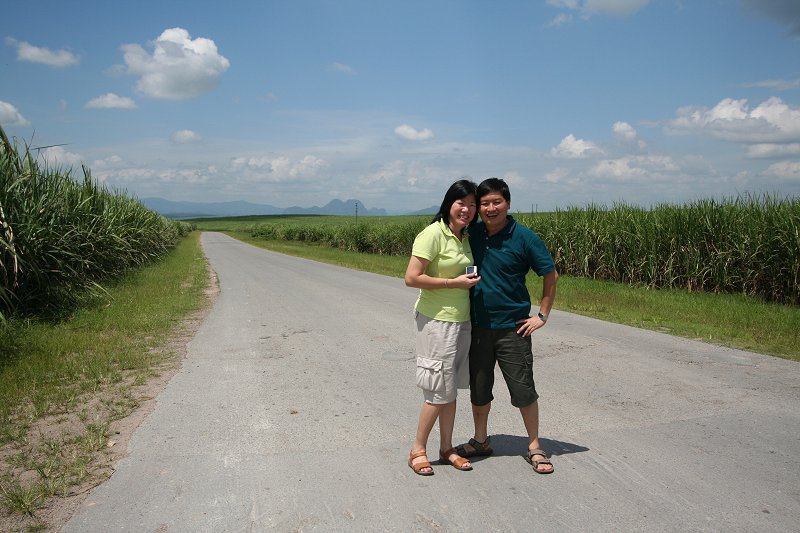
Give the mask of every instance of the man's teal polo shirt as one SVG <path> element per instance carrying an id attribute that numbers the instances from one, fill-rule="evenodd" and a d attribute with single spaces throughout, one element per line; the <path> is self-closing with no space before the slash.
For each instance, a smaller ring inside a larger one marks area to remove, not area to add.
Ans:
<path id="1" fill-rule="evenodd" d="M 468 230 L 471 248 L 481 281 L 471 289 L 471 319 L 473 324 L 480 327 L 496 329 L 515 327 L 518 320 L 529 317 L 531 302 L 525 281 L 528 271 L 532 269 L 538 276 L 543 276 L 555 270 L 555 265 L 551 255 L 540 237 L 527 227 L 519 224 L 509 215 L 507 225 L 495 235 L 489 237 L 484 224 L 481 220 Z"/>

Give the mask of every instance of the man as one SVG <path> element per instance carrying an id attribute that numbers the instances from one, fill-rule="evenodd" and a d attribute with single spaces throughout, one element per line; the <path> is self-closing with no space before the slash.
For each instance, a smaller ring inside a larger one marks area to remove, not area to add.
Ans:
<path id="1" fill-rule="evenodd" d="M 510 392 L 512 406 L 519 408 L 529 439 L 526 458 L 536 473 L 549 474 L 555 470 L 539 442 L 539 413 L 538 398 L 533 377 L 531 334 L 545 325 L 555 298 L 558 275 L 551 255 L 540 238 L 531 230 L 517 223 L 508 213 L 510 206 L 510 193 L 507 184 L 499 178 L 488 178 L 478 186 L 479 221 L 469 232 L 470 243 L 481 281 L 471 289 L 471 318 L 473 326 L 470 353 L 470 381 L 472 408 L 475 428 L 474 438 L 458 447 L 458 453 L 463 457 L 492 455 L 488 434 L 488 417 L 491 407 L 495 362 L 499 366 Z M 524 279 L 530 269 L 543 278 L 543 289 L 538 313 L 530 318 L 531 301 Z"/>

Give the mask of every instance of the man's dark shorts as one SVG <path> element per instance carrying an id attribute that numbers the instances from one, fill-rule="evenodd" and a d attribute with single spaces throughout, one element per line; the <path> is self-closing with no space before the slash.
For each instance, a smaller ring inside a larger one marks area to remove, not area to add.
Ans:
<path id="1" fill-rule="evenodd" d="M 493 400 L 494 368 L 497 362 L 504 377 L 510 393 L 512 405 L 519 408 L 525 407 L 535 402 L 538 398 L 533 377 L 533 359 L 530 336 L 524 337 L 516 333 L 517 328 L 505 329 L 490 329 L 473 326 L 469 358 L 471 399 L 472 404 L 480 406 L 488 404 Z"/>

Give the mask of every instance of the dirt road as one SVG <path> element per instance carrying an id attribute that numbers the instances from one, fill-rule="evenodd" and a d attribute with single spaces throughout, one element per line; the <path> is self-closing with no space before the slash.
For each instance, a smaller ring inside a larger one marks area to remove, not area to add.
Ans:
<path id="1" fill-rule="evenodd" d="M 526 443 L 521 420 L 499 378 L 490 424 L 496 455 L 476 462 L 471 473 L 436 464 L 434 477 L 416 477 L 406 464 L 422 397 L 414 385 L 412 308 L 417 293 L 399 280 L 270 253 L 211 232 L 201 238 L 207 255 L 220 280 L 220 297 L 190 345 L 187 358 L 129 444 L 129 453 L 110 480 L 94 490 L 63 532 L 415 531 L 792 531 L 800 524 L 800 364 L 681 339 L 555 311 L 547 326 L 535 334 L 535 373 L 541 398 L 543 444 L 553 455 L 554 475 L 536 475 L 522 458 Z M 473 435 L 468 393 L 460 397 L 454 438 L 459 443 Z M 433 459 L 439 446 L 436 430 L 428 446 Z"/>

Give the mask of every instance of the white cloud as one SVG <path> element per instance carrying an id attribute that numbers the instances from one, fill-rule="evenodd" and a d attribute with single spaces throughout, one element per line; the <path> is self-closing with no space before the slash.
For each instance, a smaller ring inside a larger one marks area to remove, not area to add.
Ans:
<path id="1" fill-rule="evenodd" d="M 571 22 L 572 18 L 571 14 L 565 13 L 560 13 L 552 20 L 550 22 L 547 26 L 554 27 L 558 27 L 570 22 Z"/>
<path id="2" fill-rule="evenodd" d="M 576 138 L 572 133 L 562 139 L 558 146 L 551 149 L 551 156 L 562 159 L 580 159 L 589 157 L 593 155 L 602 155 L 603 151 L 595 144 L 591 142 Z"/>
<path id="3" fill-rule="evenodd" d="M 647 5 L 650 0 L 547 0 L 547 4 L 556 8 L 576 12 L 580 14 L 582 18 L 587 19 L 596 14 L 618 16 L 627 16 L 641 9 Z M 549 26 L 559 26 L 571 20 L 571 15 L 562 13 L 550 22 Z"/>
<path id="4" fill-rule="evenodd" d="M 610 179 L 616 181 L 647 181 L 658 179 L 665 174 L 674 174 L 680 172 L 679 168 L 669 156 L 661 156 L 651 155 L 649 156 L 626 156 L 621 158 L 601 161 L 588 171 L 589 175 L 600 178 Z"/>
<path id="5" fill-rule="evenodd" d="M 192 98 L 209 92 L 217 86 L 220 77 L 230 66 L 229 60 L 220 54 L 214 41 L 206 38 L 192 39 L 187 31 L 181 28 L 172 28 L 164 31 L 152 44 L 154 49 L 151 56 L 144 48 L 137 44 L 123 44 L 124 59 L 130 73 L 140 77 L 136 85 L 137 90 L 148 97 L 179 100 Z"/>
<path id="6" fill-rule="evenodd" d="M 25 126 L 31 124 L 17 109 L 14 105 L 0 100 L 0 125 L 4 125 Z"/>
<path id="7" fill-rule="evenodd" d="M 184 144 L 195 142 L 202 140 L 202 136 L 191 130 L 185 129 L 174 132 L 171 137 L 172 141 L 177 143 Z"/>
<path id="8" fill-rule="evenodd" d="M 714 108 L 688 107 L 679 109 L 676 118 L 666 123 L 665 128 L 668 133 L 690 133 L 707 135 L 724 140 L 747 143 L 783 142 L 800 140 L 800 108 L 789 106 L 777 97 L 772 97 L 750 110 L 747 99 L 736 100 L 729 98 L 723 99 Z"/>
<path id="9" fill-rule="evenodd" d="M 434 133 L 430 129 L 426 128 L 422 130 L 418 130 L 406 124 L 396 127 L 394 131 L 397 136 L 404 139 L 412 141 L 423 141 L 428 140 L 434 137 Z"/>
<path id="10" fill-rule="evenodd" d="M 79 167 L 81 164 L 83 159 L 81 155 L 67 151 L 61 146 L 52 146 L 39 151 L 39 157 L 50 167 Z"/>
<path id="11" fill-rule="evenodd" d="M 17 60 L 38 63 L 60 68 L 73 65 L 77 65 L 80 61 L 78 56 L 66 50 L 61 50 L 53 51 L 47 48 L 34 46 L 24 41 L 18 41 L 10 36 L 5 39 L 7 45 L 17 47 Z"/>
<path id="12" fill-rule="evenodd" d="M 200 184 L 209 182 L 209 177 L 199 169 L 168 169 L 157 173 L 157 179 L 162 182 L 168 183 L 191 184 Z"/>
<path id="13" fill-rule="evenodd" d="M 595 13 L 606 14 L 618 16 L 624 16 L 635 12 L 647 5 L 650 0 L 585 0 L 583 3 L 583 11 L 588 14 Z"/>
<path id="14" fill-rule="evenodd" d="M 800 143 L 779 144 L 769 143 L 764 143 L 762 144 L 755 144 L 747 147 L 746 157 L 751 158 L 770 158 L 792 156 L 800 156 Z"/>
<path id="15" fill-rule="evenodd" d="M 236 157 L 231 160 L 231 170 L 244 172 L 246 179 L 254 181 L 283 182 L 294 181 L 300 179 L 311 178 L 317 175 L 320 170 L 328 166 L 327 161 L 312 155 L 306 155 L 302 159 L 295 161 L 286 156 L 270 157 L 266 156 L 260 157 Z"/>
<path id="16" fill-rule="evenodd" d="M 786 181 L 796 181 L 800 182 L 800 162 L 796 161 L 782 161 L 770 165 L 764 172 L 765 175 L 779 178 Z"/>
<path id="17" fill-rule="evenodd" d="M 618 121 L 613 124 L 612 128 L 615 135 L 617 139 L 621 141 L 628 142 L 635 141 L 637 137 L 637 133 L 635 129 L 629 124 L 625 122 Z"/>
<path id="18" fill-rule="evenodd" d="M 778 90 L 783 91 L 785 90 L 800 89 L 800 78 L 792 80 L 784 80 L 780 79 L 766 80 L 744 84 L 745 87 L 758 87 Z"/>
<path id="19" fill-rule="evenodd" d="M 644 149 L 646 147 L 646 143 L 642 140 L 638 138 L 638 133 L 631 125 L 625 122 L 619 121 L 613 124 L 612 128 L 616 139 L 619 142 L 626 145 L 634 145 L 640 149 Z"/>
<path id="20" fill-rule="evenodd" d="M 413 192 L 418 193 L 430 189 L 437 189 L 437 194 L 439 194 L 438 188 L 446 187 L 445 183 L 451 178 L 448 172 L 436 167 L 430 167 L 419 161 L 393 160 L 381 164 L 377 169 L 361 176 L 358 182 L 362 190 L 376 191 Z M 451 175 L 460 176 L 464 173 L 455 172 Z"/>
<path id="21" fill-rule="evenodd" d="M 113 155 L 103 159 L 95 160 L 91 163 L 92 170 L 104 170 L 110 168 L 117 167 L 124 160 L 118 155 Z"/>
<path id="22" fill-rule="evenodd" d="M 132 109 L 136 108 L 135 102 L 130 98 L 117 95 L 113 93 L 107 93 L 93 99 L 86 103 L 85 108 L 102 109 Z"/>
<path id="23" fill-rule="evenodd" d="M 330 68 L 335 71 L 351 75 L 355 73 L 353 69 L 349 65 L 337 62 L 332 63 Z"/>
<path id="24" fill-rule="evenodd" d="M 562 182 L 569 177 L 570 173 L 569 169 L 559 167 L 548 173 L 544 175 L 544 180 L 549 183 L 558 183 Z"/>

